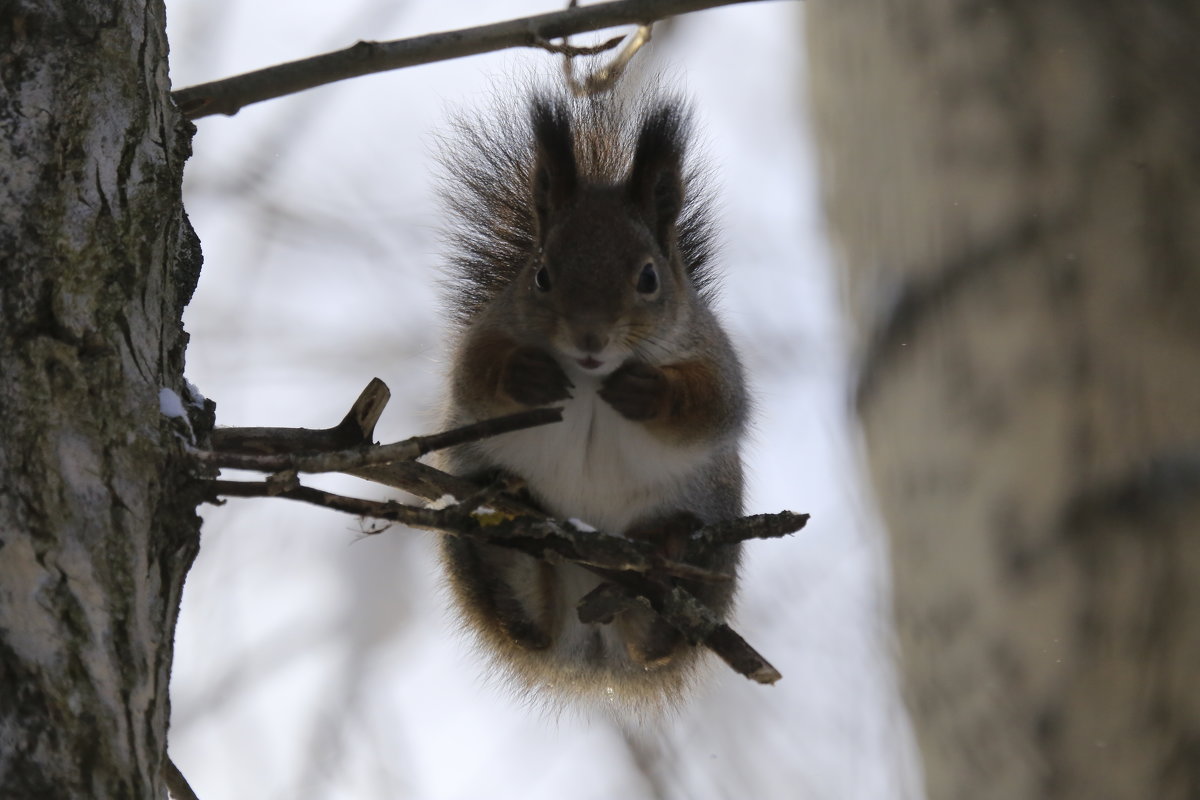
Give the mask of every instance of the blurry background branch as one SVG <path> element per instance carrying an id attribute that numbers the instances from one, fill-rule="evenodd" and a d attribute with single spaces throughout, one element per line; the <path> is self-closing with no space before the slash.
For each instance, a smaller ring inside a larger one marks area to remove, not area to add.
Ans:
<path id="1" fill-rule="evenodd" d="M 373 428 L 391 392 L 377 377 L 366 387 L 341 423 L 330 429 L 244 428 L 218 429 L 213 435 L 215 450 L 193 452 L 201 466 L 238 468 L 274 473 L 264 482 L 213 480 L 207 484 L 212 497 L 284 497 L 356 515 L 455 535 L 475 537 L 537 557 L 570 560 L 604 578 L 602 598 L 589 595 L 581 603 L 596 622 L 640 598 L 692 642 L 708 647 L 741 674 L 757 682 L 771 685 L 782 675 L 714 613 L 672 578 L 706 581 L 724 580 L 726 576 L 666 558 L 652 544 L 557 521 L 506 493 L 503 482 L 485 488 L 414 461 L 430 451 L 561 420 L 559 409 L 538 409 L 384 446 L 372 445 Z M 299 485 L 297 472 L 341 471 L 401 489 L 428 500 L 452 497 L 453 502 L 437 508 L 352 498 Z M 717 546 L 753 538 L 778 538 L 803 528 L 809 515 L 784 512 L 744 517 L 704 528 L 694 533 L 691 540 L 703 546 Z"/>
<path id="2" fill-rule="evenodd" d="M 643 26 L 670 16 L 753 0 L 618 0 L 610 2 L 511 20 L 504 22 L 387 42 L 360 41 L 344 49 L 178 90 L 171 94 L 175 102 L 189 120 L 216 114 L 233 115 L 246 105 L 291 94 L 349 78 L 406 67 L 515 47 L 543 47 L 552 39 L 627 24 Z M 615 46 L 615 39 L 604 46 Z"/>

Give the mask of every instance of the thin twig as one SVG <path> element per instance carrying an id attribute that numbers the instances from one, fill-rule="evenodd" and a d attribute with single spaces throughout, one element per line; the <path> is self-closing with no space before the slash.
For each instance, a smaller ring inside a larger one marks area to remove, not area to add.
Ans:
<path id="1" fill-rule="evenodd" d="M 599 29 L 631 24 L 646 25 L 671 16 L 751 0 L 616 0 L 482 26 L 387 42 L 361 41 L 346 49 L 270 67 L 221 80 L 185 88 L 172 93 L 173 99 L 186 118 L 194 119 L 215 114 L 231 115 L 248 105 L 354 77 L 513 47 L 538 47 L 541 42 Z"/>
<path id="2" fill-rule="evenodd" d="M 692 541 L 704 546 L 714 546 L 745 541 L 754 538 L 764 539 L 779 538 L 796 532 L 805 527 L 810 515 L 786 511 L 776 513 L 747 516 L 738 519 L 710 524 L 690 536 Z"/>
<path id="3" fill-rule="evenodd" d="M 303 486 L 276 493 L 267 482 L 210 481 L 207 485 L 215 496 L 238 497 L 278 496 L 367 517 L 479 539 L 490 544 L 509 547 L 543 560 L 549 556 L 568 559 L 606 579 L 633 597 L 643 597 L 655 611 L 689 641 L 707 647 L 738 672 L 759 683 L 772 684 L 782 676 L 771 664 L 706 606 L 682 586 L 662 582 L 657 576 L 696 578 L 698 570 L 712 580 L 723 576 L 661 558 L 643 543 L 590 530 L 581 531 L 532 511 L 525 516 L 489 518 L 461 505 L 443 509 L 416 508 L 393 502 L 368 501 L 334 494 Z M 604 616 L 618 601 L 610 598 L 595 598 L 581 609 L 584 616 Z M 682 575 L 675 575 L 677 565 L 684 567 Z M 757 520 L 751 518 L 752 528 L 759 527 Z"/>
<path id="4" fill-rule="evenodd" d="M 740 674 L 759 683 L 772 684 L 783 677 L 767 660 L 717 616 L 711 609 L 683 587 L 676 584 L 667 584 L 638 573 L 591 569 L 631 595 L 644 598 L 660 616 L 679 631 L 689 642 L 707 647 Z M 584 608 L 585 613 L 595 612 L 590 608 Z"/>
<path id="5" fill-rule="evenodd" d="M 518 506 L 519 514 L 500 512 L 489 502 L 490 514 L 464 503 L 440 509 L 415 507 L 396 502 L 359 499 L 298 485 L 279 487 L 269 482 L 212 480 L 204 483 L 211 500 L 220 497 L 277 497 L 299 501 L 362 517 L 400 523 L 410 527 L 466 536 L 520 550 L 537 558 L 556 557 L 599 569 L 647 573 L 656 572 L 673 577 L 716 582 L 728 580 L 727 575 L 665 558 L 646 543 L 591 530 L 579 530 L 527 507 Z"/>
<path id="6" fill-rule="evenodd" d="M 291 471 L 307 473 L 344 472 L 365 467 L 415 459 L 430 452 L 510 432 L 561 421 L 562 408 L 540 408 L 482 421 L 428 436 L 416 436 L 399 442 L 378 446 L 362 445 L 334 452 L 265 454 L 194 450 L 191 455 L 202 464 L 209 467 L 274 472 Z M 264 431 L 275 431 L 281 434 L 289 429 L 261 429 L 255 429 L 259 444 L 269 439 Z"/>
<path id="7" fill-rule="evenodd" d="M 583 97 L 605 92 L 612 88 L 623 73 L 629 62 L 640 49 L 651 40 L 652 25 L 640 25 L 637 30 L 626 38 L 625 46 L 610 62 L 594 70 L 581 81 L 576 78 L 574 72 L 574 61 L 568 57 L 564 57 L 563 70 L 567 85 L 575 96 Z"/>
<path id="8" fill-rule="evenodd" d="M 375 426 L 391 396 L 390 390 L 382 380 L 376 377 L 364 388 L 341 422 L 336 426 L 325 429 L 242 427 L 215 428 L 211 434 L 212 450 L 263 455 L 280 454 L 312 453 L 341 450 L 372 443 Z"/>
<path id="9" fill-rule="evenodd" d="M 538 559 L 569 560 L 602 577 L 606 582 L 580 602 L 576 611 L 584 622 L 603 622 L 633 603 L 645 603 L 692 643 L 708 647 L 741 674 L 762 683 L 773 683 L 781 676 L 761 655 L 691 593 L 670 578 L 706 582 L 728 580 L 728 575 L 665 558 L 650 542 L 610 535 L 558 521 L 505 492 L 513 487 L 500 483 L 484 487 L 412 460 L 382 463 L 398 457 L 404 458 L 561 418 L 559 409 L 544 409 L 503 417 L 382 447 L 370 445 L 373 428 L 391 392 L 376 378 L 361 394 L 338 427 L 321 430 L 269 428 L 227 429 L 213 440 L 224 447 L 237 447 L 241 452 L 198 451 L 195 456 L 207 466 L 234 466 L 274 473 L 263 482 L 208 481 L 204 484 L 211 502 L 223 497 L 282 497 L 352 514 L 470 538 L 518 550 Z M 297 471 L 342 471 L 404 490 L 430 501 L 449 495 L 456 500 L 440 508 L 420 508 L 399 503 L 357 499 L 302 486 Z M 803 528 L 809 515 L 783 512 L 749 517 L 706 526 L 692 535 L 693 546 L 719 548 L 752 538 L 779 537 Z M 312 452 L 312 445 L 334 443 L 342 449 L 326 453 Z"/>
<path id="10" fill-rule="evenodd" d="M 341 423 L 333 428 L 319 429 L 260 427 L 253 428 L 243 427 L 217 428 L 210 434 L 214 450 L 250 454 L 291 456 L 349 449 L 372 444 L 374 427 L 390 396 L 390 391 L 383 381 L 375 377 L 360 394 Z M 437 470 L 415 461 L 408 461 L 346 469 L 346 473 L 412 494 L 427 500 L 435 500 L 446 495 L 465 497 L 479 488 L 473 483 Z M 510 513 L 521 513 L 525 507 L 507 498 L 501 497 L 495 500 L 498 510 Z"/>
<path id="11" fill-rule="evenodd" d="M 470 481 L 443 472 L 420 462 L 411 461 L 346 470 L 348 474 L 407 492 L 417 497 L 430 501 L 435 501 L 447 495 L 457 498 L 467 498 L 480 488 Z M 502 513 L 519 514 L 529 510 L 514 498 L 502 495 L 492 500 L 491 506 Z"/>
<path id="12" fill-rule="evenodd" d="M 440 510 L 413 507 L 392 501 L 373 501 L 343 496 L 304 486 L 294 486 L 281 490 L 267 481 L 242 481 L 212 480 L 204 484 L 213 497 L 278 497 L 300 501 L 358 516 L 399 523 L 415 528 L 430 530 L 443 530 L 446 524 L 445 516 Z"/>
<path id="13" fill-rule="evenodd" d="M 600 44 L 592 46 L 574 46 L 567 43 L 556 44 L 544 39 L 540 39 L 535 42 L 536 46 L 549 52 L 562 55 L 569 59 L 584 56 L 596 55 L 613 49 L 625 39 L 624 35 L 613 37 Z"/>

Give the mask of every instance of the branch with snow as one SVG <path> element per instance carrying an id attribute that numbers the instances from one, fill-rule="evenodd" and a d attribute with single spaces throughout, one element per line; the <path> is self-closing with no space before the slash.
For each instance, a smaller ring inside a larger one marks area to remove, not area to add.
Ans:
<path id="1" fill-rule="evenodd" d="M 730 576 L 669 558 L 649 542 L 607 534 L 577 520 L 562 521 L 551 518 L 516 495 L 511 480 L 483 487 L 415 461 L 419 456 L 435 450 L 561 420 L 560 409 L 537 409 L 387 445 L 372 444 L 374 427 L 391 393 L 382 381 L 373 378 L 340 424 L 323 430 L 276 428 L 217 428 L 212 435 L 213 449 L 191 451 L 202 471 L 226 467 L 270 473 L 266 481 L 208 480 L 205 485 L 210 502 L 230 497 L 276 497 L 308 503 L 364 517 L 465 537 L 518 550 L 541 560 L 573 562 L 605 579 L 600 587 L 581 600 L 577 610 L 583 622 L 606 622 L 631 603 L 644 602 L 691 642 L 709 648 L 738 672 L 760 683 L 773 684 L 782 675 L 748 643 L 676 580 L 723 581 Z M 726 521 L 701 528 L 690 537 L 699 546 L 717 546 L 757 538 L 778 538 L 804 528 L 809 515 L 781 512 Z M 342 472 L 404 490 L 432 503 L 421 507 L 390 501 L 372 501 L 343 496 L 300 485 L 299 472 Z"/>

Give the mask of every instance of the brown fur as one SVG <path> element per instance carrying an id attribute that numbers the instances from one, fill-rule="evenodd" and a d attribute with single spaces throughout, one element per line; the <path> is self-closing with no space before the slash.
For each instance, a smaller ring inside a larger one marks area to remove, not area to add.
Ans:
<path id="1" fill-rule="evenodd" d="M 504 115 L 489 125 L 460 124 L 461 144 L 448 152 L 448 200 L 456 220 L 449 302 L 462 331 L 453 358 L 447 422 L 461 424 L 536 405 L 565 405 L 564 422 L 547 430 L 512 434 L 452 450 L 445 465 L 458 474 L 477 476 L 508 472 L 525 481 L 533 500 L 560 517 L 589 516 L 608 531 L 655 542 L 667 554 L 730 574 L 728 583 L 684 585 L 722 616 L 731 608 L 739 547 L 699 550 L 687 539 L 691 529 L 742 514 L 742 474 L 738 451 L 748 407 L 739 360 L 712 311 L 707 194 L 686 162 L 688 116 L 679 102 L 648 93 L 632 102 L 609 97 L 580 100 L 535 96 L 527 121 Z M 574 606 L 599 581 L 572 564 L 549 564 L 496 547 L 447 538 L 443 552 L 460 611 L 487 648 L 527 687 L 647 709 L 678 698 L 696 664 L 697 650 L 653 612 L 639 604 L 618 611 L 609 625 L 579 623 Z"/>

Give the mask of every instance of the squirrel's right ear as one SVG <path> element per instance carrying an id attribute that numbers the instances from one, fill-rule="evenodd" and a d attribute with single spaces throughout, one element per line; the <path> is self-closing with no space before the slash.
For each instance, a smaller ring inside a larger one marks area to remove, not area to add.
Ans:
<path id="1" fill-rule="evenodd" d="M 535 150 L 531 186 L 538 242 L 543 243 L 553 214 L 567 204 L 574 194 L 577 184 L 577 168 L 569 113 L 564 104 L 538 97 L 532 105 L 532 122 Z"/>
<path id="2" fill-rule="evenodd" d="M 686 119 L 680 107 L 668 102 L 654 110 L 643 119 L 637 140 L 627 185 L 630 200 L 640 209 L 653 231 L 664 254 L 670 253 L 673 227 L 676 223 L 684 203 L 682 167 Z"/>

